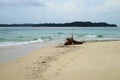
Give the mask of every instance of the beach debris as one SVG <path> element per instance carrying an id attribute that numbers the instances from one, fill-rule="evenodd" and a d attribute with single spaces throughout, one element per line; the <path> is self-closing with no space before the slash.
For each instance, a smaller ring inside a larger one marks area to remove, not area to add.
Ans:
<path id="1" fill-rule="evenodd" d="M 78 41 L 74 40 L 73 35 L 72 33 L 72 37 L 68 38 L 66 38 L 66 43 L 65 41 L 64 45 L 68 45 L 79 44 L 83 44 L 85 42 L 83 41 Z"/>
<path id="2" fill-rule="evenodd" d="M 44 60 L 42 63 L 46 63 Z"/>

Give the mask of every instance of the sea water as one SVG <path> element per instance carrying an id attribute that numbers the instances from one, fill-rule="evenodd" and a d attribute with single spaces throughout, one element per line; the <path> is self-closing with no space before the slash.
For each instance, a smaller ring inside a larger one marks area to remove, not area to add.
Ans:
<path id="1" fill-rule="evenodd" d="M 0 27 L 0 63 L 4 63 L 13 61 L 21 57 L 26 55 L 32 51 L 41 47 L 53 44 L 64 42 L 67 37 L 71 37 L 73 33 L 73 36 L 76 41 L 77 40 L 89 41 L 94 40 L 120 40 L 120 28 L 118 27 L 112 27 L 108 28 L 102 27 L 91 27 L 93 28 L 88 27 L 82 28 L 84 27 Z"/>
<path id="2" fill-rule="evenodd" d="M 84 40 L 82 41 L 89 40 L 120 40 L 120 28 L 118 27 L 91 27 L 93 28 L 89 27 L 0 27 L 0 47 L 7 46 L 18 45 L 34 43 L 39 42 L 41 43 L 55 41 L 64 41 L 67 37 L 71 37 L 73 33 L 73 37 L 77 40 Z"/>

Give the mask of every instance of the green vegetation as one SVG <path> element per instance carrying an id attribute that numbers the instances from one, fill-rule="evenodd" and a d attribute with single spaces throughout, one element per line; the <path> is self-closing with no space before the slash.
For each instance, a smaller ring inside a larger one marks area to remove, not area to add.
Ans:
<path id="1" fill-rule="evenodd" d="M 33 24 L 0 24 L 0 27 L 117 27 L 117 25 L 115 24 L 109 24 L 105 22 L 97 22 L 99 23 L 93 22 L 95 23 L 91 22 L 83 22 L 77 21 L 79 22 L 64 23 L 47 23 Z"/>

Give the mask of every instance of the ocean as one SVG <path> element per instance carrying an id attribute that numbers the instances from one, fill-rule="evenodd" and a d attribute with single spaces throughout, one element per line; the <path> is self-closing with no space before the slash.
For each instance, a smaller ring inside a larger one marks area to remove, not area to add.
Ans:
<path id="1" fill-rule="evenodd" d="M 51 42 L 52 40 L 52 42 L 56 41 L 60 42 L 61 41 L 66 41 L 64 40 L 68 37 L 71 37 L 73 33 L 74 39 L 79 40 L 85 41 L 92 40 L 120 40 L 120 28 L 118 27 L 91 27 L 93 28 L 87 27 L 82 28 L 84 27 L 0 27 L 0 47 L 10 46 L 17 45 L 27 44 L 40 42 L 41 43 Z"/>
<path id="2" fill-rule="evenodd" d="M 114 27 L 107 28 L 103 27 L 91 27 L 93 28 L 87 27 L 86 28 L 80 27 L 0 27 L 0 63 L 4 63 L 9 62 L 16 60 L 21 57 L 26 55 L 32 51 L 41 47 L 47 46 L 50 45 L 57 44 L 63 42 L 65 42 L 65 40 L 67 37 L 71 37 L 73 33 L 73 36 L 76 41 L 77 40 L 87 41 L 96 40 L 120 40 L 120 28 Z"/>

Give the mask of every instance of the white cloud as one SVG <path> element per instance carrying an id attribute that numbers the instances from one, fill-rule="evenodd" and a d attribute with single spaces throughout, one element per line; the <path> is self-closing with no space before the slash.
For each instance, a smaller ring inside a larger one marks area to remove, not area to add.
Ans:
<path id="1" fill-rule="evenodd" d="M 69 1 L 65 3 L 61 4 L 57 4 L 52 2 L 51 3 L 47 3 L 46 6 L 46 7 L 50 8 L 48 9 L 52 11 L 50 12 L 58 12 L 56 11 L 60 12 L 60 14 L 64 13 L 62 14 L 68 14 L 69 16 L 69 13 L 75 13 L 82 12 L 84 8 L 84 6 L 82 2 L 80 3 L 77 2 L 79 1 L 71 1 L 73 0 Z"/>
<path id="2" fill-rule="evenodd" d="M 23 21 L 23 22 L 28 21 L 35 22 L 67 22 L 80 20 L 83 21 L 108 21 L 106 22 L 112 21 L 109 23 L 115 23 L 120 21 L 119 17 L 120 9 L 120 0 L 86 0 L 0 0 L 0 10 L 1 8 L 0 16 L 1 20 L 0 22 L 3 21 L 7 22 L 7 18 L 8 20 L 8 22 L 13 22 L 17 21 L 19 22 Z M 13 6 L 14 7 L 9 7 L 9 6 Z M 36 6 L 37 7 L 32 7 L 32 6 Z M 1 7 L 4 6 L 4 8 Z M 22 7 L 23 5 L 24 7 L 24 8 Z M 43 3 L 40 2 L 42 1 Z M 22 20 L 24 19 L 24 21 Z M 29 7 L 26 7 L 27 6 Z M 42 7 L 43 6 L 45 7 Z"/>
<path id="3" fill-rule="evenodd" d="M 44 6 L 44 4 L 38 0 L 0 0 L 0 6 L 3 7 L 9 6 L 13 6 L 17 7 L 18 6 L 23 6 L 25 7 L 28 6 L 26 7 L 31 6 Z"/>
<path id="4" fill-rule="evenodd" d="M 85 13 L 81 15 L 83 15 L 82 19 L 83 17 L 84 20 L 88 20 L 87 19 L 91 21 L 103 21 L 111 23 L 116 23 L 117 25 L 117 22 L 120 26 L 119 20 L 120 14 L 119 16 L 120 10 L 120 0 L 105 0 L 100 4 L 98 5 L 85 8 L 86 11 L 82 13 Z"/>
<path id="5" fill-rule="evenodd" d="M 92 10 L 100 12 L 107 12 L 111 11 L 118 10 L 120 6 L 120 0 L 106 0 L 100 5 L 88 8 L 90 10 Z"/>

